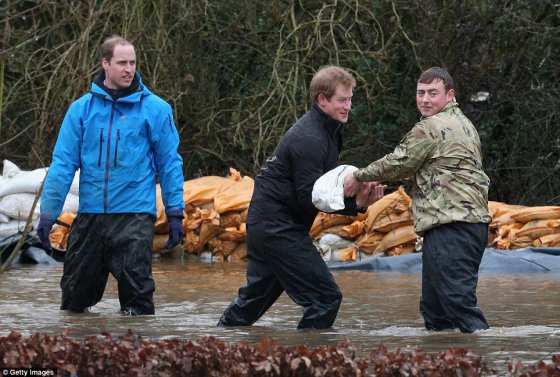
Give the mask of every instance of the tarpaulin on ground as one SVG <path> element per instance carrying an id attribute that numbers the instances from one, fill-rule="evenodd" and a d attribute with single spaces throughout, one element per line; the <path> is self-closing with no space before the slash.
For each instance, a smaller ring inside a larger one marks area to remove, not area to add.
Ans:
<path id="1" fill-rule="evenodd" d="M 556 272 L 560 272 L 560 248 L 546 248 L 530 247 L 525 249 L 512 250 L 486 249 L 479 270 L 480 273 Z M 371 258 L 354 262 L 337 262 L 329 264 L 329 268 L 333 270 L 360 270 L 378 272 L 421 273 L 422 265 L 422 253 L 413 253 L 410 254 L 388 257 Z"/>

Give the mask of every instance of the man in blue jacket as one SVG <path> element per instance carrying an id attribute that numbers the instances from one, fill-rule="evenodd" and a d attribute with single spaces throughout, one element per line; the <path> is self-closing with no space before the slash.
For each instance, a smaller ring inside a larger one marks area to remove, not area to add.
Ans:
<path id="1" fill-rule="evenodd" d="M 101 70 L 95 78 L 90 91 L 71 105 L 63 121 L 54 150 L 51 165 L 45 182 L 41 199 L 41 214 L 37 234 L 46 248 L 50 248 L 49 233 L 61 211 L 75 173 L 80 168 L 79 203 L 78 215 L 73 221 L 64 262 L 64 272 L 61 280 L 62 298 L 61 310 L 81 312 L 101 301 L 110 272 L 117 280 L 121 310 L 129 315 L 154 314 L 153 294 L 155 287 L 151 269 L 153 236 L 156 211 L 156 174 L 159 180 L 169 226 L 169 240 L 165 247 L 169 249 L 179 244 L 182 238 L 183 198 L 183 185 L 182 160 L 177 151 L 179 140 L 170 105 L 147 89 L 136 70 L 136 56 L 134 46 L 128 41 L 118 36 L 113 36 L 105 40 L 101 48 Z"/>
<path id="2" fill-rule="evenodd" d="M 284 291 L 294 302 L 303 307 L 303 315 L 297 327 L 321 329 L 331 327 L 335 320 L 342 300 L 342 294 L 331 273 L 310 238 L 309 231 L 318 212 L 312 202 L 312 192 L 315 181 L 324 174 L 338 165 L 342 144 L 342 128 L 348 119 L 355 80 L 347 70 L 336 66 L 328 66 L 320 69 L 311 80 L 310 93 L 313 104 L 310 110 L 293 125 L 281 139 L 272 156 L 268 158 L 255 179 L 255 186 L 247 217 L 247 284 L 239 289 L 238 296 L 229 306 L 220 319 L 218 325 L 225 326 L 240 326 L 251 325 L 262 316 Z M 357 216 L 358 207 L 366 207 L 383 196 L 383 186 L 367 183 L 355 198 L 345 198 L 345 208 L 336 213 Z"/>

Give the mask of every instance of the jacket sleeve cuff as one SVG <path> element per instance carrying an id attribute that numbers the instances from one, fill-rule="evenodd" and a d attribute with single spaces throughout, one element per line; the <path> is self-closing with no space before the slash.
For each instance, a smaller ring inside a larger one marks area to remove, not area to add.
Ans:
<path id="1" fill-rule="evenodd" d="M 179 218 L 183 219 L 184 217 L 183 210 L 179 209 L 175 209 L 171 210 L 166 210 L 166 214 L 167 218 L 173 218 L 171 217 L 177 218 Z"/>
<path id="2" fill-rule="evenodd" d="M 54 221 L 55 219 L 52 213 L 42 213 L 44 212 L 40 213 L 40 219 L 43 220 L 49 220 Z"/>

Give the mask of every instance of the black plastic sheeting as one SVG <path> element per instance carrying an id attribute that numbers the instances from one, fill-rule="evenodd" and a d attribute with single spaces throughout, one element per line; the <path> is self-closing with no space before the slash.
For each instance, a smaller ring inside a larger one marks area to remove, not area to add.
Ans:
<path id="1" fill-rule="evenodd" d="M 510 250 L 486 249 L 483 256 L 479 271 L 481 273 L 499 273 L 560 272 L 560 248 L 544 248 L 530 247 L 524 249 Z M 360 270 L 378 272 L 391 272 L 420 274 L 422 269 L 422 253 L 413 253 L 399 256 L 372 258 L 354 262 L 335 262 L 329 264 L 329 268 L 333 270 Z"/>
<path id="2" fill-rule="evenodd" d="M 23 244 L 17 257 L 12 260 L 12 265 L 25 264 L 43 264 L 52 265 L 62 263 L 64 252 L 54 249 L 46 251 L 42 246 L 37 236 L 33 236 L 27 235 Z M 0 240 L 0 260 L 1 264 L 4 264 L 12 253 L 23 235 L 18 233 Z"/>

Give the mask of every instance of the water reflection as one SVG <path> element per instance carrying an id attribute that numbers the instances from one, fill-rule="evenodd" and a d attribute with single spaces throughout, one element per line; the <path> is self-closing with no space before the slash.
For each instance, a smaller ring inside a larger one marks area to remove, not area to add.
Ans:
<path id="1" fill-rule="evenodd" d="M 156 316 L 125 317 L 118 311 L 119 304 L 115 281 L 111 277 L 103 300 L 88 313 L 78 314 L 59 311 L 60 297 L 59 281 L 62 274 L 62 266 L 23 266 L 10 269 L 0 277 L 0 335 L 5 336 L 13 329 L 29 335 L 35 332 L 43 332 L 58 335 L 66 328 L 71 328 L 70 336 L 79 337 L 107 332 L 118 336 L 131 329 L 136 333 L 149 338 L 185 337 L 194 339 L 203 335 L 212 335 L 229 342 L 244 341 L 257 344 L 265 337 L 278 339 L 281 344 L 335 345 L 347 339 L 357 348 L 358 354 L 365 354 L 374 349 L 382 342 L 390 349 L 400 348 L 407 352 L 420 348 L 430 352 L 441 351 L 449 347 L 470 349 L 483 356 L 492 366 L 503 369 L 507 360 L 534 362 L 541 359 L 549 360 L 551 354 L 560 352 L 560 294 L 560 275 L 551 273 L 502 275 L 481 275 L 478 291 L 479 302 L 492 328 L 473 334 L 462 334 L 458 332 L 429 333 L 423 330 L 423 322 L 418 310 L 420 275 L 413 275 L 349 271 L 336 271 L 335 276 L 344 294 L 342 306 L 334 328 L 321 331 L 297 331 L 296 327 L 302 311 L 284 295 L 254 327 L 220 328 L 215 326 L 224 309 L 235 296 L 237 289 L 245 280 L 245 262 L 238 262 L 210 264 L 191 259 L 166 258 L 154 261 Z"/>

